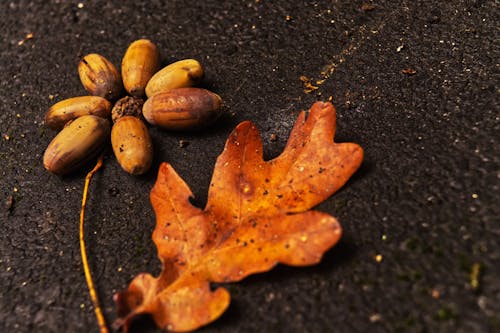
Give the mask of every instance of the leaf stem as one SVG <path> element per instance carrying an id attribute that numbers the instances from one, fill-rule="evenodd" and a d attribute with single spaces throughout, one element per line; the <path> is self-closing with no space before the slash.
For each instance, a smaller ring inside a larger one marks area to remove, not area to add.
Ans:
<path id="1" fill-rule="evenodd" d="M 101 167 L 103 163 L 103 155 L 101 154 L 95 166 L 86 176 L 82 199 L 80 215 L 79 234 L 80 246 L 82 262 L 86 280 L 96 316 L 101 333 L 108 333 L 108 329 L 98 298 L 93 282 L 91 275 L 90 269 L 88 263 L 85 244 L 84 237 L 84 215 L 87 198 L 88 189 L 92 177 Z"/>

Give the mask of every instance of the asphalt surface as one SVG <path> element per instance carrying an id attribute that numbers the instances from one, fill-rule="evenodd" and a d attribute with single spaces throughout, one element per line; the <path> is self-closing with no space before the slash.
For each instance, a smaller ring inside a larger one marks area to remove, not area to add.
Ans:
<path id="1" fill-rule="evenodd" d="M 156 156 L 150 173 L 136 178 L 123 172 L 109 151 L 104 166 L 91 184 L 87 215 L 86 236 L 90 263 L 108 322 L 117 319 L 111 295 L 125 288 L 133 276 L 143 271 L 158 273 L 160 268 L 151 236 L 155 221 L 149 197 L 160 161 L 169 161 L 190 186 L 200 207 L 205 203 L 213 165 L 230 131 L 242 120 L 252 120 L 262 132 L 266 159 L 279 155 L 299 111 L 308 108 L 315 101 L 331 98 L 338 111 L 337 142 L 357 141 L 366 151 L 362 167 L 342 190 L 316 208 L 338 217 L 345 233 L 340 243 L 326 254 L 319 266 L 304 268 L 281 267 L 228 286 L 233 298 L 230 308 L 220 319 L 199 332 L 500 332 L 500 235 L 498 195 L 500 174 L 499 113 L 497 93 L 498 71 L 498 5 L 496 1 L 374 1 L 374 9 L 360 1 L 123 1 L 118 5 L 108 1 L 1 1 L 0 6 L 0 152 L 1 156 L 0 265 L 0 332 L 98 332 L 82 269 L 78 241 L 78 214 L 86 169 L 63 179 L 44 171 L 41 155 L 56 133 L 43 125 L 45 111 L 58 100 L 85 94 L 77 76 L 77 63 L 85 53 L 101 53 L 118 66 L 129 43 L 139 38 L 149 38 L 159 46 L 164 64 L 185 58 L 199 59 L 207 70 L 203 85 L 221 95 L 227 108 L 225 116 L 209 129 L 195 134 L 171 133 L 151 127 Z M 145 321 L 136 325 L 137 331 L 153 331 Z M 307 92 L 307 80 L 318 89 Z M 180 139 L 190 143 L 181 148 Z"/>

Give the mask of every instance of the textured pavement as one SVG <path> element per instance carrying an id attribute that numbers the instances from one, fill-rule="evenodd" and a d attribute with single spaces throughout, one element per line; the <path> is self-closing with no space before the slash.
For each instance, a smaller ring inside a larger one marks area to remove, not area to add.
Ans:
<path id="1" fill-rule="evenodd" d="M 112 294 L 126 287 L 131 278 L 142 271 L 158 273 L 160 268 L 151 238 L 155 220 L 148 198 L 160 161 L 169 161 L 192 189 L 200 208 L 205 204 L 212 168 L 230 131 L 242 120 L 252 120 L 262 132 L 266 159 L 279 155 L 299 111 L 331 96 L 338 113 L 337 142 L 358 142 L 365 150 L 365 162 L 350 182 L 339 192 L 316 208 L 338 217 L 345 233 L 340 243 L 326 254 L 319 266 L 304 268 L 281 267 L 228 286 L 233 298 L 230 308 L 220 319 L 199 332 L 500 332 L 500 211 L 498 203 L 500 164 L 498 89 L 498 4 L 492 0 L 424 1 L 373 1 L 374 7 L 359 1 L 122 1 L 120 5 L 106 1 L 1 1 L 0 8 L 0 156 L 2 161 L 0 195 L 0 332 L 98 332 L 81 265 L 78 238 L 78 218 L 85 171 L 61 179 L 43 170 L 42 154 L 56 133 L 42 125 L 46 110 L 58 100 L 85 94 L 76 72 L 79 58 L 88 53 L 101 53 L 118 66 L 129 43 L 139 38 L 149 38 L 159 46 L 164 64 L 185 58 L 199 59 L 207 70 L 203 85 L 223 96 L 228 113 L 211 128 L 196 134 L 171 133 L 151 127 L 156 156 L 152 170 L 146 176 L 132 177 L 123 172 L 108 150 L 104 167 L 92 181 L 86 221 L 88 256 L 108 322 L 116 318 Z M 155 331 L 144 322 L 137 324 L 137 331 Z M 189 145 L 180 148 L 179 140 L 189 141 Z"/>

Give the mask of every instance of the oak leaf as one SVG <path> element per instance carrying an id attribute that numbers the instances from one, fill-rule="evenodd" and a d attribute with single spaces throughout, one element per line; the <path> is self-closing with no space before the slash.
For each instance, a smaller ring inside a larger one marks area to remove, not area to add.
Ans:
<path id="1" fill-rule="evenodd" d="M 309 209 L 326 199 L 343 185 L 361 164 L 363 153 L 361 147 L 353 143 L 334 143 L 335 109 L 331 103 L 316 102 L 309 111 L 300 113 L 283 153 L 275 159 L 265 162 L 263 158 L 262 143 L 255 125 L 247 121 L 238 125 L 228 138 L 224 150 L 216 162 L 205 209 L 194 207 L 189 200 L 193 195 L 186 184 L 168 163 L 163 163 L 160 167 L 157 181 L 151 192 L 151 200 L 157 219 L 153 237 L 162 265 L 162 271 L 157 278 L 143 272 L 133 280 L 127 290 L 115 295 L 120 319 L 116 322 L 127 332 L 133 319 L 140 314 L 150 314 L 159 328 L 170 331 L 189 331 L 209 323 L 219 317 L 228 307 L 230 300 L 229 292 L 222 287 L 212 290 L 209 284 L 238 281 L 251 274 L 267 271 L 279 263 L 296 266 L 304 266 L 318 263 L 324 253 L 338 241 L 341 235 L 341 228 L 336 219 L 327 214 Z"/>

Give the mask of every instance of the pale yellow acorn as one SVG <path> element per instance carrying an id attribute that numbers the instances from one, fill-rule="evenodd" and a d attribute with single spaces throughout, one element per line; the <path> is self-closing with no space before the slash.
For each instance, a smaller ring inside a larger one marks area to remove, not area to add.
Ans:
<path id="1" fill-rule="evenodd" d="M 98 96 L 80 96 L 63 100 L 53 105 L 48 111 L 45 116 L 45 124 L 51 128 L 57 130 L 62 129 L 67 122 L 84 115 L 93 115 L 105 118 L 109 118 L 111 111 L 111 103 L 102 97 Z"/>
<path id="2" fill-rule="evenodd" d="M 222 98 L 216 94 L 205 89 L 189 87 L 190 88 L 178 88 L 159 93 L 151 97 L 144 103 L 143 110 L 143 116 L 150 124 L 155 125 L 172 130 L 190 130 L 202 128 L 210 124 L 221 115 Z"/>
<path id="3" fill-rule="evenodd" d="M 150 79 L 158 70 L 160 66 L 160 54 L 155 44 L 146 39 L 140 39 L 130 44 L 122 60 L 122 75 L 124 87 L 129 94 L 135 97 L 144 97 L 146 85 Z"/>
<path id="4" fill-rule="evenodd" d="M 111 142 L 114 153 L 121 167 L 127 172 L 133 175 L 139 175 L 147 172 L 151 165 L 153 157 L 153 148 L 151 139 L 148 130 L 143 121 L 136 117 L 132 116 L 123 116 L 116 120 L 111 131 Z"/>
<path id="5" fill-rule="evenodd" d="M 98 54 L 88 54 L 79 62 L 78 69 L 80 79 L 84 87 L 91 95 L 100 96 L 112 101 L 113 101 L 119 98 L 123 90 L 122 80 L 120 74 L 112 63 L 104 57 Z"/>
<path id="6" fill-rule="evenodd" d="M 195 84 L 201 80 L 203 76 L 203 69 L 201 64 L 197 61 L 193 59 L 186 59 L 184 60 L 178 61 L 167 66 L 155 74 L 149 81 L 146 87 L 146 94 L 149 98 L 160 92 L 172 89 L 184 87 L 189 87 Z"/>
<path id="7" fill-rule="evenodd" d="M 84 165 L 92 159 L 95 158 L 102 149 L 109 138 L 110 130 L 109 120 L 99 117 L 91 115 L 84 115 L 74 120 L 62 129 L 57 136 L 53 139 L 44 153 L 43 162 L 46 169 L 54 174 L 65 175 Z"/>

